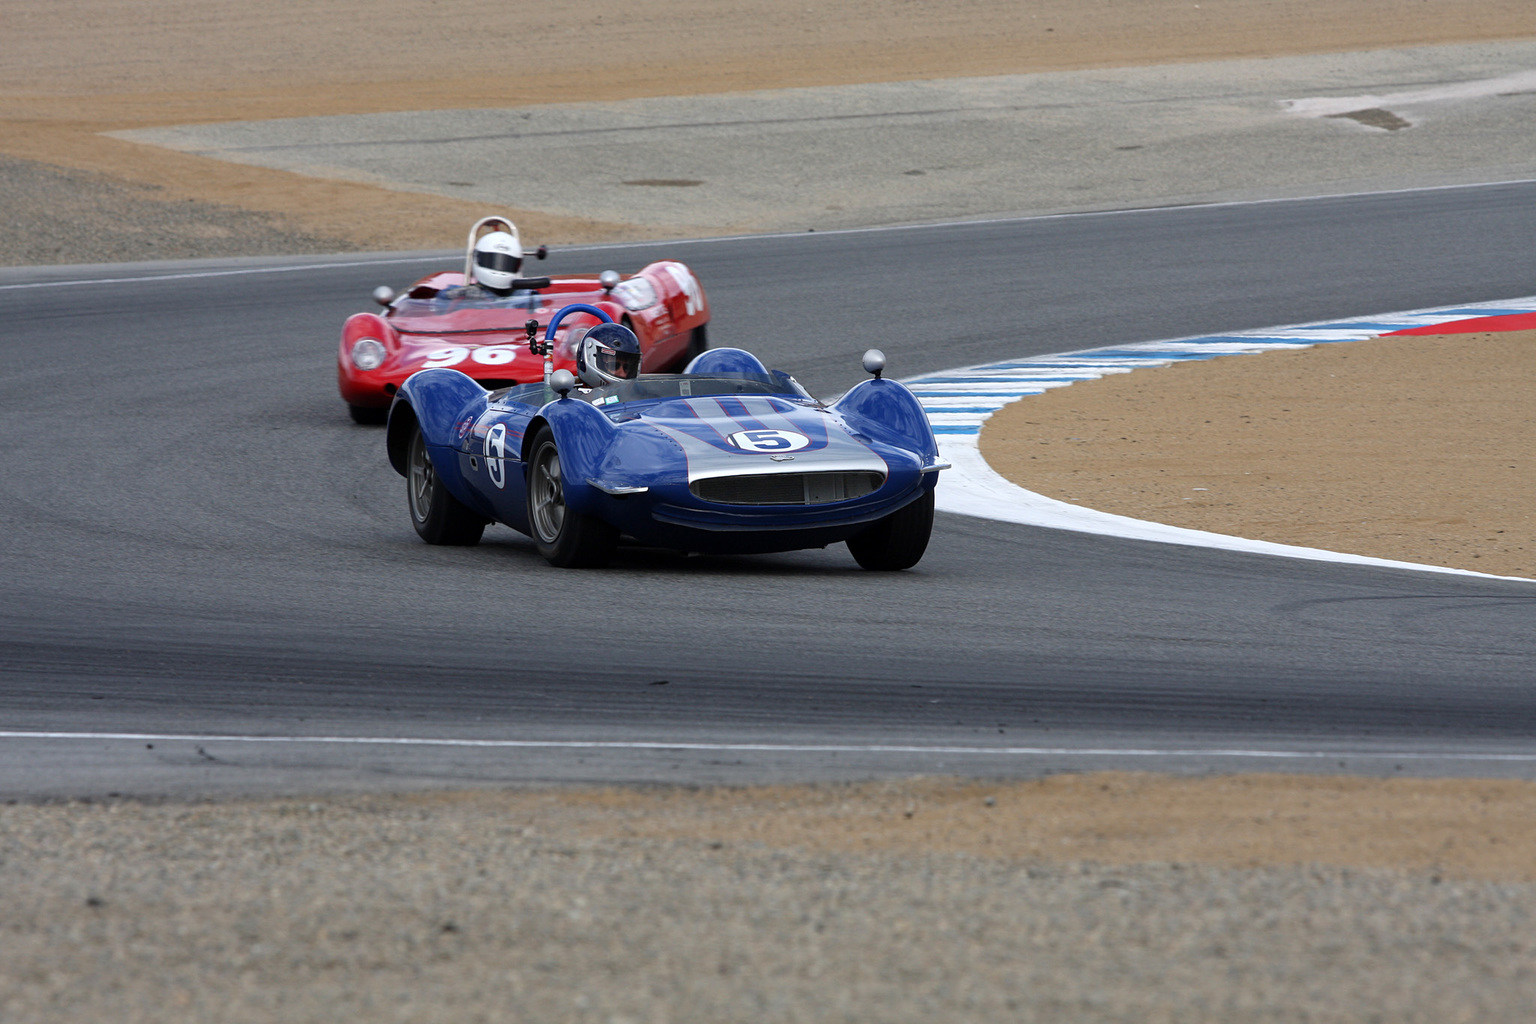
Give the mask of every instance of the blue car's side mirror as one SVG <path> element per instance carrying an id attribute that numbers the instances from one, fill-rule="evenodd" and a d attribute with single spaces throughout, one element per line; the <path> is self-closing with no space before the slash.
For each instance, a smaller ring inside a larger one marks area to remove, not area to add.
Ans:
<path id="1" fill-rule="evenodd" d="M 873 375 L 876 379 L 880 379 L 886 362 L 884 354 L 880 349 L 868 349 L 863 356 L 862 364 L 865 371 Z"/>

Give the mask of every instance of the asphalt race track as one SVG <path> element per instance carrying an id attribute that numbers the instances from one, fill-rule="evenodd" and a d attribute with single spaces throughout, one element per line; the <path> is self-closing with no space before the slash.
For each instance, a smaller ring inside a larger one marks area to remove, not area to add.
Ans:
<path id="1" fill-rule="evenodd" d="M 495 527 L 478 549 L 435 549 L 417 541 L 378 429 L 352 426 L 334 390 L 337 329 L 379 283 L 400 284 L 455 257 L 439 256 L 0 270 L 0 461 L 4 601 L 0 608 L 0 795 L 201 794 L 388 789 L 544 780 L 778 781 L 942 772 L 1009 775 L 1098 767 L 1536 776 L 1536 585 L 1190 549 L 941 516 L 927 558 L 907 574 L 863 573 L 844 549 L 716 560 L 629 548 L 604 572 L 550 569 L 522 537 Z M 711 342 L 749 347 L 826 395 L 857 381 L 860 352 L 881 346 L 896 377 L 1017 355 L 1533 294 L 1528 240 L 1536 234 L 1536 182 L 1351 197 L 556 252 L 552 272 L 634 268 L 659 255 L 681 257 L 699 273 L 714 306 Z"/>

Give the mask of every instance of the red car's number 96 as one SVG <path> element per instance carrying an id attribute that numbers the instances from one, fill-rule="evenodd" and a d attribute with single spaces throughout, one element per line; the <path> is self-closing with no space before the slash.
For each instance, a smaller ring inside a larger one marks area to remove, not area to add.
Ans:
<path id="1" fill-rule="evenodd" d="M 489 346 L 472 349 L 464 347 L 451 347 L 434 350 L 425 354 L 422 369 L 456 366 L 472 355 L 474 362 L 486 365 L 502 365 L 514 361 L 518 353 L 516 348 L 509 346 Z"/>
<path id="2" fill-rule="evenodd" d="M 449 347 L 431 351 L 427 353 L 422 364 L 422 368 L 436 368 L 452 366 L 462 362 L 469 354 L 470 349 L 463 347 Z"/>

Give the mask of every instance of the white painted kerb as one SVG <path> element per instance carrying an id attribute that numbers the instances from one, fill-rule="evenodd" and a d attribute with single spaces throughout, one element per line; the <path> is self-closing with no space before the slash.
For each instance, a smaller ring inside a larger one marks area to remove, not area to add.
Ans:
<path id="1" fill-rule="evenodd" d="M 979 430 L 998 408 L 1047 389 L 1112 372 L 1127 372 L 1141 367 L 1166 365 L 1170 360 L 1256 352 L 1359 340 L 1393 330 L 1486 316 L 1536 310 L 1535 296 L 1501 302 L 1394 313 L 1345 321 L 1297 325 L 1225 335 L 1147 342 L 1117 348 L 1019 359 L 927 375 L 907 381 L 927 409 L 938 434 L 940 452 L 954 467 L 943 473 L 935 495 L 938 510 L 999 521 L 1131 539 L 1339 563 L 1531 582 L 1525 579 L 1255 540 L 1137 520 L 1059 501 L 1022 488 L 997 473 L 979 452 Z M 1102 369 L 1085 375 L 1077 372 L 1085 360 L 1103 358 Z M 1011 384 L 992 383 L 1005 375 Z M 964 378 L 964 383 L 934 383 Z M 1026 379 L 1031 370 L 1041 379 Z"/>

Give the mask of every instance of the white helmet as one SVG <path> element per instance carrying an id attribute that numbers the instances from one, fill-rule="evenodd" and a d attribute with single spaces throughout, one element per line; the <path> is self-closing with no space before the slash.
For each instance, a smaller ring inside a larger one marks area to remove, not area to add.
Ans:
<path id="1" fill-rule="evenodd" d="M 500 292 L 509 291 L 522 265 L 522 249 L 517 237 L 504 231 L 494 231 L 480 237 L 474 244 L 472 273 L 476 282 L 489 289 Z"/>

